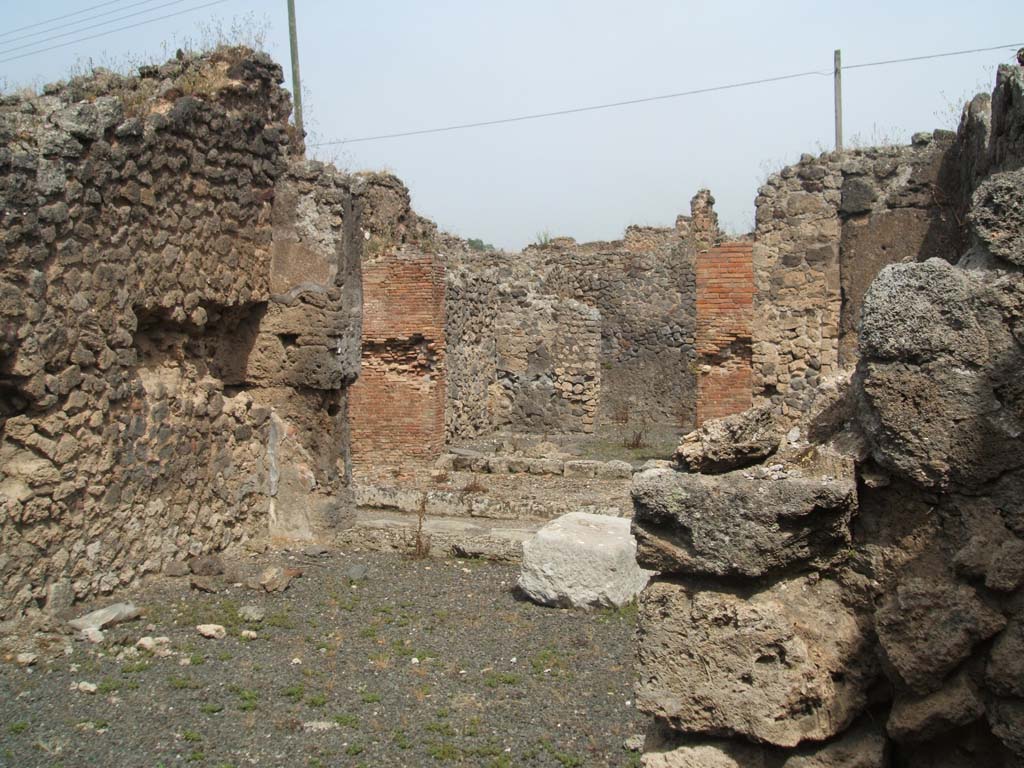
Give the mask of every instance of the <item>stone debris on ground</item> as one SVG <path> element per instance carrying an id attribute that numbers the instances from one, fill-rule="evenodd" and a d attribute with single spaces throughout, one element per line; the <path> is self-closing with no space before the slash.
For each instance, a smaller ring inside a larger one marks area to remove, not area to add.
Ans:
<path id="1" fill-rule="evenodd" d="M 104 608 L 96 610 L 68 622 L 69 626 L 79 631 L 94 630 L 101 630 L 107 627 L 136 619 L 141 615 L 141 611 L 131 603 L 115 603 Z"/>
<path id="2" fill-rule="evenodd" d="M 224 564 L 220 556 L 213 554 L 191 558 L 186 562 L 191 573 L 198 577 L 206 577 L 222 575 L 225 571 Z"/>
<path id="3" fill-rule="evenodd" d="M 267 592 L 282 592 L 288 589 L 294 579 L 301 577 L 303 573 L 301 569 L 288 567 L 274 566 L 270 566 L 260 573 L 258 582 L 259 586 Z"/>
<path id="4" fill-rule="evenodd" d="M 224 626 L 216 624 L 201 624 L 196 626 L 196 631 L 205 638 L 219 640 L 223 640 L 227 635 L 227 631 Z"/>
<path id="5" fill-rule="evenodd" d="M 636 543 L 630 532 L 630 520 L 576 512 L 565 515 L 547 524 L 523 544 L 523 556 L 518 586 L 529 598 L 543 605 L 577 608 L 621 607 L 633 601 L 646 584 L 650 574 L 636 564 Z"/>

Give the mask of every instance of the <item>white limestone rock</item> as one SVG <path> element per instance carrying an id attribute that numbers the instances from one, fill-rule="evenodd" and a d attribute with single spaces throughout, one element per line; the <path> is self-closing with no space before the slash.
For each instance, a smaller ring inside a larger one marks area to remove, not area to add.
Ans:
<path id="1" fill-rule="evenodd" d="M 523 555 L 519 586 L 529 598 L 543 605 L 578 608 L 621 607 L 633 601 L 646 584 L 651 574 L 636 564 L 636 542 L 630 531 L 630 519 L 574 512 L 565 515 L 547 524 L 523 544 Z"/>

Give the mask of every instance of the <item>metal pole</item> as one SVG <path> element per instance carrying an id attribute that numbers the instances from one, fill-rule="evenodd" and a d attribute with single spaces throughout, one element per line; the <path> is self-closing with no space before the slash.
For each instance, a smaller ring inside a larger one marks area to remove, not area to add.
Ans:
<path id="1" fill-rule="evenodd" d="M 843 147 L 842 122 L 842 79 L 841 50 L 837 48 L 834 52 L 834 93 L 835 115 L 835 145 L 836 151 L 842 151 Z"/>
<path id="2" fill-rule="evenodd" d="M 288 0 L 287 4 L 288 10 L 293 95 L 296 128 L 300 137 L 304 136 L 299 62 L 295 6 L 294 0 Z"/>

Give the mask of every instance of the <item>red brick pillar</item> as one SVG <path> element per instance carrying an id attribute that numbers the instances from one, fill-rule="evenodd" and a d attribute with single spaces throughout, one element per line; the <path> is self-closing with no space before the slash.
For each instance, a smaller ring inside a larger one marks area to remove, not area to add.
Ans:
<path id="1" fill-rule="evenodd" d="M 435 255 L 401 251 L 386 253 L 362 264 L 363 318 L 361 372 L 350 393 L 348 402 L 352 464 L 357 474 L 365 474 L 368 469 L 436 458 L 443 449 L 445 435 L 444 300 L 444 268 Z"/>
<path id="2" fill-rule="evenodd" d="M 751 329 L 754 287 L 752 260 L 752 244 L 747 242 L 729 242 L 699 254 L 696 263 L 696 348 L 698 359 L 696 421 L 697 426 L 707 420 L 742 411 L 752 406 L 751 356 Z"/>

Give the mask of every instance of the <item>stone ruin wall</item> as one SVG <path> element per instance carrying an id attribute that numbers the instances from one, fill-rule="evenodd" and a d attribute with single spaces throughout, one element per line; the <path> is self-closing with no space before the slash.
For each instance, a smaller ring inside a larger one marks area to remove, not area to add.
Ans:
<path id="1" fill-rule="evenodd" d="M 649 768 L 724 766 L 751 768 L 1013 768 L 1024 763 L 1024 609 L 1024 378 L 1024 67 L 1002 66 L 992 98 L 978 97 L 967 108 L 955 144 L 942 139 L 959 211 L 939 197 L 930 216 L 908 217 L 906 257 L 883 267 L 863 293 L 853 376 L 832 375 L 817 387 L 810 405 L 790 403 L 792 418 L 773 418 L 773 403 L 706 426 L 680 446 L 679 465 L 634 475 L 635 528 L 640 564 L 660 572 L 639 599 L 637 707 L 653 718 L 641 764 Z M 887 208 L 856 224 L 863 243 L 887 244 L 902 208 Z M 792 211 L 793 238 L 803 231 L 812 247 L 821 243 L 821 207 L 815 214 Z M 829 253 L 840 246 L 846 221 L 831 219 Z M 888 152 L 851 153 L 850 167 L 888 157 Z M 953 210 L 967 226 L 963 239 L 943 218 Z M 834 315 L 833 361 L 840 362 L 838 315 Z M 936 221 L 942 240 L 924 235 Z"/>
<path id="2" fill-rule="evenodd" d="M 445 431 L 447 443 L 474 438 L 493 432 L 491 400 L 492 389 L 498 380 L 496 327 L 499 283 L 502 277 L 500 267 L 486 266 L 481 261 L 469 266 L 449 257 L 446 278 L 445 304 L 446 308 L 445 329 L 447 344 L 447 386 L 445 410 Z M 446 245 L 443 250 L 457 254 L 461 244 L 458 240 Z"/>
<path id="3" fill-rule="evenodd" d="M 934 135 L 918 135 L 910 147 L 883 147 L 802 157 L 799 163 L 770 176 L 756 198 L 756 225 L 753 255 L 756 291 L 754 299 L 753 388 L 755 402 L 770 402 L 787 417 L 795 417 L 807 406 L 807 395 L 823 379 L 856 363 L 856 338 L 863 297 L 873 278 L 884 265 L 958 253 L 962 244 L 963 213 L 956 158 L 960 155 L 952 133 L 937 130 Z"/>
<path id="4" fill-rule="evenodd" d="M 126 77 L 103 73 L 47 87 L 43 96 L 0 100 L 0 220 L 2 227 L 0 281 L 0 428 L 0 619 L 49 600 L 57 603 L 122 586 L 176 558 L 219 549 L 250 536 L 303 535 L 335 521 L 346 475 L 345 392 L 358 371 L 360 241 L 352 233 L 362 203 L 347 179 L 322 166 L 290 159 L 289 101 L 278 65 L 242 49 L 222 49 L 202 57 L 188 57 Z"/>
<path id="5" fill-rule="evenodd" d="M 673 228 L 629 227 L 622 241 L 577 244 L 572 238 L 555 238 L 545 244 L 530 246 L 520 254 L 475 253 L 453 237 L 444 246 L 449 264 L 447 334 L 449 341 L 447 428 L 449 440 L 479 436 L 501 427 L 524 431 L 591 432 L 601 424 L 650 423 L 690 426 L 696 406 L 696 254 L 721 240 L 710 194 L 704 189 L 691 202 L 691 217 L 680 216 Z"/>
<path id="6" fill-rule="evenodd" d="M 730 242 L 698 253 L 696 264 L 696 318 L 695 341 L 697 380 L 695 411 L 695 425 L 699 426 L 708 420 L 744 411 L 752 405 L 752 370 L 751 366 L 753 297 L 752 245 L 748 242 Z"/>
<path id="7" fill-rule="evenodd" d="M 628 227 L 621 241 L 576 244 L 571 238 L 556 238 L 544 246 L 530 246 L 523 252 L 545 276 L 545 288 L 553 294 L 591 305 L 600 312 L 601 330 L 600 364 L 602 376 L 599 417 L 602 424 L 650 423 L 678 425 L 692 423 L 695 388 L 694 363 L 695 286 L 694 263 L 696 249 L 682 218 L 678 228 Z"/>

